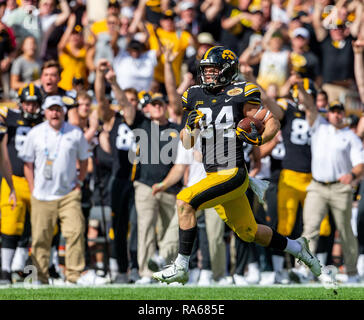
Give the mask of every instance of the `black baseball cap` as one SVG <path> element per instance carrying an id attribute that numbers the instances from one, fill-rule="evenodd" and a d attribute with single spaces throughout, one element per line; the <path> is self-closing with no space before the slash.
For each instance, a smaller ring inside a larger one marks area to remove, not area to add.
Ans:
<path id="1" fill-rule="evenodd" d="M 295 20 L 299 19 L 304 16 L 308 16 L 308 14 L 304 11 L 300 11 L 295 14 L 294 15 L 291 19 L 291 20 Z"/>
<path id="2" fill-rule="evenodd" d="M 329 106 L 328 110 L 331 111 L 336 110 L 345 111 L 345 108 L 343 104 L 338 101 L 332 101 L 329 105 Z"/>
<path id="3" fill-rule="evenodd" d="M 162 13 L 160 17 L 160 19 L 174 19 L 174 18 L 176 15 L 174 11 L 170 9 L 167 10 L 163 12 Z"/>
<path id="4" fill-rule="evenodd" d="M 143 51 L 145 49 L 145 45 L 141 42 L 137 40 L 133 39 L 128 43 L 127 48 L 128 49 L 133 49 L 139 51 Z"/>
<path id="5" fill-rule="evenodd" d="M 119 8 L 121 7 L 119 1 L 117 0 L 109 0 L 108 7 L 115 7 Z"/>

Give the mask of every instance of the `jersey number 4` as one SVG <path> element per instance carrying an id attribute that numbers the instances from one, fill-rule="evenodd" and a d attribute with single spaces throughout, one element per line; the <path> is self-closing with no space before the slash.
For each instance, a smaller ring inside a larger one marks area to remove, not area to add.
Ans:
<path id="1" fill-rule="evenodd" d="M 211 138 L 213 135 L 213 129 L 224 129 L 224 137 L 229 138 L 233 138 L 235 135 L 234 126 L 234 122 L 233 111 L 232 106 L 225 106 L 221 108 L 221 109 L 213 124 L 212 121 L 212 108 L 200 108 L 198 109 L 206 115 L 206 120 L 204 126 L 204 130 L 201 130 L 201 136 L 207 139 Z"/>

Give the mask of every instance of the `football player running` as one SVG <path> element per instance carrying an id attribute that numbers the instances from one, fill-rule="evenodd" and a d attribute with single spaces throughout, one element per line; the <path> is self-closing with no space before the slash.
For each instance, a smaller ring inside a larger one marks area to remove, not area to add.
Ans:
<path id="1" fill-rule="evenodd" d="M 249 179 L 245 165 L 242 146 L 244 142 L 258 146 L 271 140 L 279 130 L 280 126 L 278 120 L 261 106 L 259 89 L 255 84 L 248 82 L 234 82 L 239 70 L 238 61 L 235 53 L 228 49 L 221 46 L 217 46 L 209 49 L 204 55 L 200 62 L 199 67 L 201 84 L 190 88 L 183 94 L 182 99 L 184 109 L 189 112 L 185 126 L 180 135 L 183 144 L 186 149 L 192 148 L 198 138 L 200 139 L 203 158 L 203 162 L 207 177 L 199 182 L 181 191 L 177 196 L 177 201 L 179 224 L 179 252 L 175 261 L 163 270 L 152 275 L 154 279 L 167 283 L 178 282 L 184 284 L 188 281 L 188 271 L 189 259 L 197 230 L 195 211 L 214 207 L 223 221 L 243 240 L 247 242 L 254 242 L 260 245 L 288 252 L 306 264 L 317 277 L 321 274 L 321 267 L 318 260 L 309 250 L 308 243 L 305 238 L 293 240 L 281 235 L 267 225 L 257 224 L 245 193 L 249 185 Z M 256 116 L 261 112 L 265 115 L 263 119 L 266 128 L 260 136 L 256 128 L 252 123 L 250 134 L 237 126 L 240 120 L 249 116 Z"/>
<path id="2" fill-rule="evenodd" d="M 13 208 L 15 208 L 16 204 L 16 196 L 13 183 L 12 174 L 12 169 L 10 160 L 7 148 L 7 146 L 1 143 L 4 137 L 7 132 L 7 128 L 3 120 L 0 115 L 0 175 L 2 175 L 8 184 L 9 188 L 10 188 L 9 203 L 11 203 Z"/>
<path id="3" fill-rule="evenodd" d="M 42 122 L 41 105 L 42 98 L 41 91 L 33 84 L 31 83 L 19 91 L 20 109 L 9 109 L 5 107 L 0 107 L 0 119 L 6 128 L 6 132 L 1 142 L 1 148 L 7 148 L 13 172 L 12 178 L 14 186 L 17 201 L 15 206 L 7 201 L 13 192 L 3 178 L 1 185 L 1 200 L 0 204 L 1 212 L 1 233 L 2 239 L 1 258 L 1 273 L 0 284 L 11 284 L 11 271 L 16 249 L 18 250 L 19 256 L 17 271 L 23 271 L 28 254 L 28 249 L 27 244 L 28 236 L 22 241 L 20 241 L 25 229 L 26 214 L 30 209 L 30 192 L 28 184 L 24 176 L 23 162 L 18 156 L 27 134 L 32 127 Z"/>

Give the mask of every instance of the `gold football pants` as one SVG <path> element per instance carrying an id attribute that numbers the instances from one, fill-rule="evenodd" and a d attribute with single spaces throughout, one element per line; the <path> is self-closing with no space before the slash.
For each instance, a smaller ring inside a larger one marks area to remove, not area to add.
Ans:
<path id="1" fill-rule="evenodd" d="M 214 207 L 222 220 L 243 240 L 247 242 L 253 242 L 257 231 L 257 225 L 248 200 L 245 194 L 249 184 L 249 178 L 245 169 L 241 168 L 225 169 L 218 172 L 207 173 L 207 177 L 195 184 L 189 187 L 184 189 L 177 195 L 177 199 L 190 204 L 196 211 Z"/>
<path id="2" fill-rule="evenodd" d="M 10 193 L 10 189 L 5 179 L 2 179 L 1 188 L 1 197 L 0 201 L 1 213 L 1 233 L 11 236 L 19 236 L 23 234 L 26 212 L 30 212 L 30 192 L 28 184 L 24 177 L 20 177 L 13 175 L 12 177 L 17 200 L 16 206 L 13 211 L 12 206 L 8 201 Z"/>
<path id="3" fill-rule="evenodd" d="M 300 203 L 303 209 L 307 192 L 306 189 L 312 179 L 312 173 L 304 173 L 292 171 L 293 170 L 283 169 L 280 174 L 278 185 L 277 200 L 277 207 L 278 221 L 277 232 L 285 236 L 290 236 L 296 223 L 297 211 Z M 331 232 L 328 213 L 325 217 L 322 221 L 320 227 L 320 236 L 329 236 Z"/>

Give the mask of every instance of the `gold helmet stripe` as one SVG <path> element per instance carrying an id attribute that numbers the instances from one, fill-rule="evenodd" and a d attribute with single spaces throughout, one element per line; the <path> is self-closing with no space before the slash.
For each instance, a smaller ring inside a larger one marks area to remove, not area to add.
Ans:
<path id="1" fill-rule="evenodd" d="M 222 47 L 220 46 L 213 46 L 215 47 L 210 47 L 212 48 L 208 49 L 203 58 L 203 59 L 207 59 L 208 55 L 212 49 L 219 47 Z"/>
<path id="2" fill-rule="evenodd" d="M 309 79 L 308 78 L 304 78 L 303 81 L 304 88 L 306 91 L 309 90 Z"/>
<path id="3" fill-rule="evenodd" d="M 32 84 L 31 82 L 29 85 L 29 94 L 30 96 L 34 96 L 34 90 L 35 92 L 34 86 L 33 82 Z"/>

